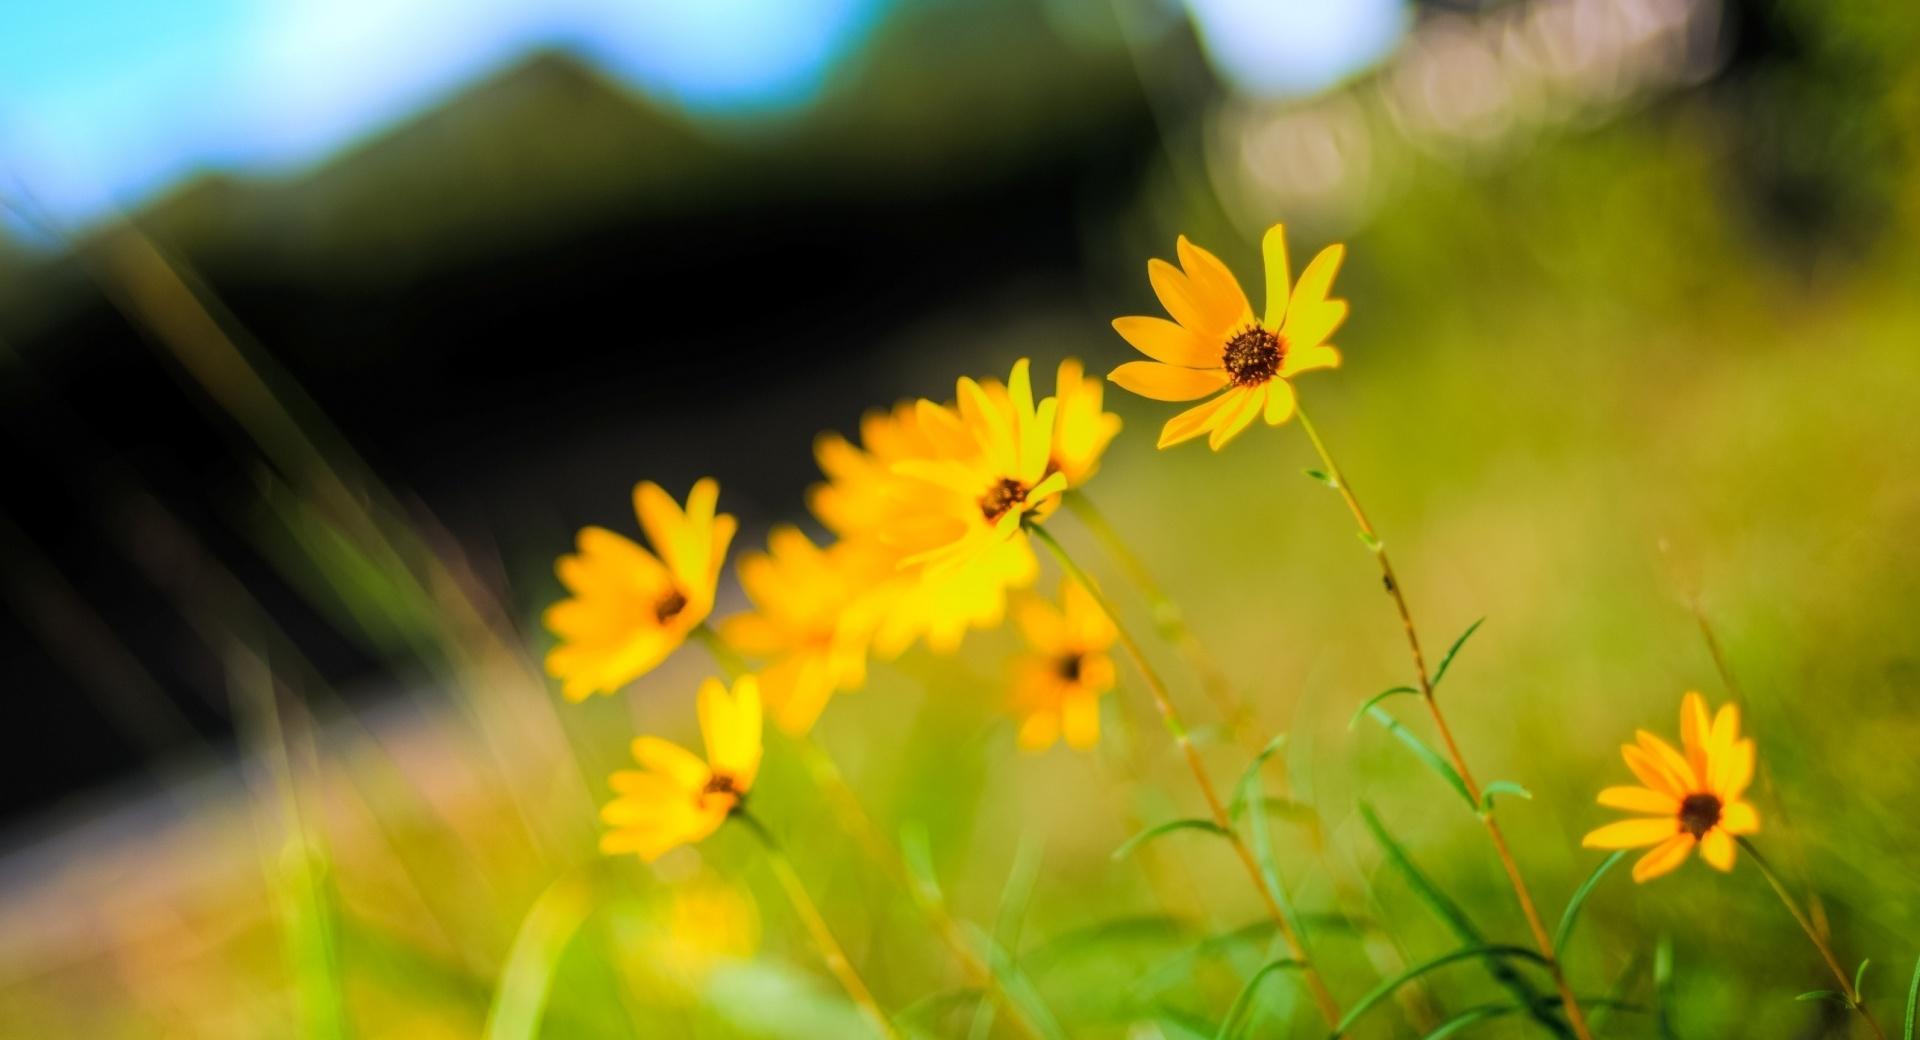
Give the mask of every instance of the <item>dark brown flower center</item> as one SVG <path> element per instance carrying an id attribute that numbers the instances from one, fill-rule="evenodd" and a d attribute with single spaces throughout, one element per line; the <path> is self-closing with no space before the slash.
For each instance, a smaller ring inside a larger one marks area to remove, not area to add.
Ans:
<path id="1" fill-rule="evenodd" d="M 996 521 L 1014 507 L 1025 502 L 1029 489 L 1025 484 L 1010 478 L 1003 478 L 989 489 L 979 500 L 979 506 L 984 516 L 990 523 Z"/>
<path id="2" fill-rule="evenodd" d="M 1069 654 L 1060 658 L 1056 663 L 1057 673 L 1061 679 L 1071 683 L 1078 682 L 1081 677 L 1083 664 L 1083 655 L 1077 654 Z"/>
<path id="3" fill-rule="evenodd" d="M 1275 376 L 1284 359 L 1287 345 L 1283 337 L 1258 325 L 1250 325 L 1235 334 L 1226 344 L 1223 355 L 1223 364 L 1234 385 L 1243 387 L 1263 384 Z"/>
<path id="4" fill-rule="evenodd" d="M 655 611 L 658 622 L 664 625 L 671 621 L 683 611 L 688 605 L 688 599 L 677 589 L 672 589 L 659 598 L 655 605 Z"/>
<path id="5" fill-rule="evenodd" d="M 744 802 L 744 793 L 737 786 L 734 778 L 728 774 L 715 772 L 704 786 L 701 793 L 703 802 L 706 795 L 714 794 L 721 795 L 730 795 L 734 797 L 737 810 L 739 803 Z"/>
<path id="6" fill-rule="evenodd" d="M 1679 821 L 1682 828 L 1697 839 L 1718 824 L 1722 816 L 1723 803 L 1717 796 L 1707 793 L 1696 793 L 1688 796 L 1682 801 L 1679 812 Z"/>

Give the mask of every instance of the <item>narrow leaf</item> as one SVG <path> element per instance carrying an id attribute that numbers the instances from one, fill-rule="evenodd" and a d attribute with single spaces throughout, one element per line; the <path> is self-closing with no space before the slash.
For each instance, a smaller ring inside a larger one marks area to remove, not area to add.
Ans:
<path id="1" fill-rule="evenodd" d="M 1284 969 L 1298 970 L 1304 967 L 1302 963 L 1289 957 L 1268 962 L 1258 969 L 1242 988 L 1231 1005 L 1214 1040 L 1230 1040 L 1241 1033 L 1240 1025 L 1243 1018 L 1250 1016 L 1249 1009 L 1260 983 L 1269 975 Z"/>
<path id="2" fill-rule="evenodd" d="M 1331 488 L 1337 489 L 1339 485 L 1336 480 L 1327 473 L 1319 469 L 1309 468 L 1303 471 L 1306 476 Z"/>
<path id="3" fill-rule="evenodd" d="M 485 1036 L 490 1040 L 528 1040 L 540 1034 L 541 1020 L 557 964 L 593 905 L 591 886 L 578 876 L 564 876 L 550 885 L 535 901 L 524 918 L 513 941 L 488 1014 Z"/>
<path id="4" fill-rule="evenodd" d="M 1141 846 L 1166 834 L 1181 830 L 1200 830 L 1224 837 L 1231 837 L 1232 833 L 1211 820 L 1200 818 L 1181 818 L 1154 826 L 1132 837 L 1115 850 L 1111 857 L 1115 860 L 1124 859 Z"/>
<path id="5" fill-rule="evenodd" d="M 1580 910 L 1587 899 L 1603 877 L 1627 855 L 1627 850 L 1616 850 L 1603 859 L 1575 891 L 1572 895 L 1557 927 L 1554 939 L 1554 948 L 1563 963 L 1567 957 L 1568 944 Z"/>
<path id="6" fill-rule="evenodd" d="M 1349 731 L 1353 730 L 1361 719 L 1376 705 L 1392 696 L 1410 694 L 1418 695 L 1420 691 L 1415 688 L 1407 686 L 1397 686 L 1388 689 L 1372 697 L 1357 709 L 1349 720 Z"/>
<path id="7" fill-rule="evenodd" d="M 1482 792 L 1482 814 L 1492 813 L 1494 806 L 1494 797 L 1496 793 L 1507 794 L 1529 800 L 1533 797 L 1530 791 L 1517 783 L 1505 780 L 1488 783 Z"/>
<path id="8" fill-rule="evenodd" d="M 1409 981 L 1444 966 L 1462 960 L 1490 956 L 1515 957 L 1533 961 L 1544 966 L 1549 963 L 1536 951 L 1520 946 L 1489 944 L 1456 950 L 1424 962 L 1380 984 L 1359 999 L 1339 1022 L 1332 1034 L 1336 1038 L 1344 1034 L 1363 1015 Z"/>
<path id="9" fill-rule="evenodd" d="M 1871 962 L 1869 958 L 1862 960 L 1856 971 L 1853 981 L 1853 991 L 1856 998 L 1858 998 L 1862 992 L 1862 984 L 1864 975 Z"/>
<path id="10" fill-rule="evenodd" d="M 1484 935 L 1461 907 L 1424 873 L 1386 829 L 1371 806 L 1363 801 L 1359 806 L 1362 819 L 1389 862 L 1402 876 L 1412 890 L 1453 933 L 1458 940 L 1469 945 L 1485 944 Z M 1537 1022 L 1558 1036 L 1571 1040 L 1574 1035 L 1568 1025 L 1557 1017 L 1551 1003 L 1553 997 L 1544 997 L 1504 959 L 1496 956 L 1484 957 L 1485 967 L 1491 976 L 1528 1009 Z"/>
<path id="11" fill-rule="evenodd" d="M 1916 1025 L 1920 1018 L 1920 959 L 1917 959 L 1913 976 L 1909 989 L 1908 1001 L 1904 1023 L 1903 1040 L 1916 1040 Z"/>
<path id="12" fill-rule="evenodd" d="M 1281 733 L 1272 738 L 1252 760 L 1243 771 L 1236 785 L 1234 797 L 1230 809 L 1230 817 L 1237 817 L 1247 804 L 1250 789 L 1258 785 L 1260 771 L 1266 762 L 1283 747 L 1287 739 L 1287 734 Z"/>
<path id="13" fill-rule="evenodd" d="M 1844 1007 L 1850 1006 L 1845 997 L 1837 991 L 1829 990 L 1813 990 L 1796 995 L 1795 1000 L 1801 1002 L 1807 1002 L 1829 1000 Z"/>
<path id="14" fill-rule="evenodd" d="M 1522 1009 L 1508 1005 L 1483 1005 L 1465 1011 L 1447 1020 L 1425 1035 L 1424 1040 L 1444 1040 L 1477 1023 L 1516 1012 Z"/>
<path id="15" fill-rule="evenodd" d="M 1463 799 L 1470 808 L 1477 812 L 1479 808 L 1458 772 L 1427 744 L 1380 707 L 1374 706 L 1367 709 L 1367 713 L 1382 725 L 1446 781 Z"/>
<path id="16" fill-rule="evenodd" d="M 1485 621 L 1484 617 L 1472 624 L 1456 639 L 1442 659 L 1432 678 L 1431 683 L 1432 687 L 1438 687 L 1448 670 L 1450 665 L 1461 648 Z"/>
<path id="17" fill-rule="evenodd" d="M 1377 554 L 1382 550 L 1382 544 L 1376 536 L 1364 531 L 1360 531 L 1355 534 L 1369 550 Z"/>

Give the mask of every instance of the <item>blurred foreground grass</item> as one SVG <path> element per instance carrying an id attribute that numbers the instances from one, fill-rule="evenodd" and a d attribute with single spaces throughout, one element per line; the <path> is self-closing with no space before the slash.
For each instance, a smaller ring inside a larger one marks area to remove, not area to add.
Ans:
<path id="1" fill-rule="evenodd" d="M 1882 1023 L 1895 1022 L 1919 942 L 1914 617 L 1920 616 L 1920 484 L 1917 196 L 1875 253 L 1785 253 L 1716 198 L 1716 171 L 1683 111 L 1549 144 L 1507 169 L 1466 175 L 1433 163 L 1349 245 L 1344 369 L 1303 379 L 1300 392 L 1383 530 L 1430 645 L 1486 617 L 1442 694 L 1482 780 L 1511 779 L 1534 793 L 1499 809 L 1550 921 L 1598 859 L 1578 838 L 1605 818 L 1592 793 L 1623 778 L 1615 747 L 1640 727 L 1668 733 L 1683 689 L 1741 699 L 1762 759 L 1763 847 L 1811 881 L 1844 956 L 1873 958 L 1865 986 Z M 621 697 L 564 707 L 538 674 L 524 633 L 555 587 L 535 577 L 498 605 L 447 549 L 372 499 L 360 528 L 311 485 L 284 505 L 285 535 L 364 621 L 414 642 L 431 695 L 404 697 L 374 715 L 338 716 L 271 637 L 222 612 L 244 666 L 234 692 L 255 738 L 243 777 L 217 776 L 103 816 L 18 862 L 0 939 L 0 1031 L 18 1036 L 260 1035 L 818 1037 L 860 1031 L 738 828 L 648 867 L 594 854 L 594 807 L 635 732 L 692 737 L 691 690 L 712 668 L 693 645 Z M 1325 840 L 1277 818 L 1280 863 L 1335 989 L 1350 999 L 1393 971 L 1458 945 L 1384 858 L 1359 811 L 1362 803 L 1494 941 L 1525 941 L 1511 897 L 1470 816 L 1384 733 L 1346 723 L 1364 698 L 1407 679 L 1397 623 L 1335 497 L 1299 473 L 1314 460 L 1297 426 L 1253 432 L 1225 452 L 1150 450 L 1165 409 L 1114 394 L 1128 425 L 1088 492 L 1129 537 L 1259 713 L 1259 732 L 1290 734 L 1268 787 L 1317 811 Z M 835 704 L 819 731 L 877 820 L 924 855 L 955 913 L 998 936 L 1069 1036 L 1156 1036 L 1148 1018 L 1216 1025 L 1267 947 L 1265 934 L 1206 942 L 1258 919 L 1225 854 L 1202 836 L 1168 836 L 1146 858 L 1109 855 L 1138 825 L 1195 813 L 1190 787 L 1126 672 L 1099 753 L 1018 756 L 1000 706 L 1011 637 L 993 632 L 950 660 L 914 652 Z M 1641 1010 L 1610 1015 L 1606 1036 L 1845 1036 L 1839 1009 L 1791 997 L 1826 984 L 1820 962 L 1750 868 L 1724 878 L 1696 865 L 1646 888 L 1614 873 L 1595 892 L 1565 958 L 1582 994 L 1614 993 Z M 1005 1036 L 911 907 L 839 830 L 788 745 L 774 735 L 754 811 L 778 833 L 883 1004 L 934 1036 Z M 938 394 L 954 374 L 1077 353 L 1097 372 L 1126 351 L 1077 300 L 928 336 L 982 345 L 925 361 L 903 392 Z M 1153 310 L 1138 265 L 1208 218 L 1179 198 L 1157 198 L 1123 245 L 1098 227 L 1100 296 L 1127 314 Z M 1460 963 L 1375 1012 L 1361 1035 L 1408 1035 L 1503 994 L 1477 963 Z M 1293 987 L 1274 980 L 1260 992 L 1254 1035 L 1313 1035 Z M 1194 234 L 1252 281 L 1252 228 Z M 1194 718 L 1210 717 L 1190 672 L 1159 655 Z M 1246 752 L 1216 741 L 1206 752 L 1221 783 L 1239 774 Z M 1740 690 L 1724 687 L 1691 603 L 1697 599 Z M 1062 535 L 1088 561 L 1093 545 L 1068 521 Z M 1518 1017 L 1486 1023 L 1486 1036 L 1526 1031 Z"/>

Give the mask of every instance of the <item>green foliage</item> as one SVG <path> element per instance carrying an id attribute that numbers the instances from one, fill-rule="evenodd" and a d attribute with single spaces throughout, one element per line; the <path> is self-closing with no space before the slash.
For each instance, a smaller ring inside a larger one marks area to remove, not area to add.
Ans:
<path id="1" fill-rule="evenodd" d="M 1183 818 L 1156 825 L 1128 839 L 1112 853 L 1112 858 L 1117 861 L 1125 858 L 1143 845 L 1173 832 L 1185 830 L 1197 830 L 1223 837 L 1231 837 L 1233 833 L 1211 820 L 1200 818 Z"/>
<path id="2" fill-rule="evenodd" d="M 1565 962 L 1568 956 L 1568 945 L 1581 909 L 1602 878 L 1616 865 L 1627 856 L 1627 850 L 1615 850 L 1601 861 L 1575 891 L 1570 898 L 1557 927 L 1554 937 L 1554 947 L 1560 959 Z"/>
<path id="3" fill-rule="evenodd" d="M 1365 708 L 1366 714 L 1377 721 L 1414 753 L 1419 759 L 1443 779 L 1475 813 L 1481 812 L 1482 808 L 1475 800 L 1458 772 L 1443 758 L 1423 741 L 1378 705 Z"/>
<path id="4" fill-rule="evenodd" d="M 1405 984 L 1430 972 L 1462 960 L 1490 957 L 1511 958 L 1529 961 L 1544 966 L 1548 963 L 1538 952 L 1524 947 L 1501 944 L 1483 944 L 1452 951 L 1427 960 L 1378 985 L 1353 1003 L 1334 1030 L 1332 1036 L 1337 1037 L 1345 1034 L 1359 1019 Z"/>
<path id="5" fill-rule="evenodd" d="M 1472 623 L 1451 645 L 1434 672 L 1431 682 L 1432 686 L 1437 688 L 1446 675 L 1456 656 L 1468 640 L 1487 619 L 1483 617 Z"/>
<path id="6" fill-rule="evenodd" d="M 1220 1028 L 1215 1035 L 1215 1040 L 1231 1040 L 1244 1034 L 1252 1020 L 1252 1007 L 1260 984 L 1269 976 L 1283 970 L 1298 970 L 1303 967 L 1299 961 L 1288 958 L 1271 960 L 1259 968 L 1246 982 L 1230 1006 Z"/>

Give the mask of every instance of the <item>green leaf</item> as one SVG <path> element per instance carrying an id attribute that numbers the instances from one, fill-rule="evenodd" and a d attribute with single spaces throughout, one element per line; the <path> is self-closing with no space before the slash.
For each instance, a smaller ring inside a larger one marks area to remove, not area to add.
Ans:
<path id="1" fill-rule="evenodd" d="M 1364 531 L 1359 531 L 1355 534 L 1369 550 L 1377 554 L 1382 551 L 1383 546 L 1380 540 L 1372 534 Z"/>
<path id="2" fill-rule="evenodd" d="M 1503 780 L 1490 782 L 1482 791 L 1482 814 L 1489 814 L 1494 810 L 1494 794 L 1502 793 L 1529 800 L 1533 797 L 1530 791 L 1517 783 Z"/>
<path id="3" fill-rule="evenodd" d="M 1381 724 L 1446 781 L 1462 798 L 1470 808 L 1477 813 L 1479 808 L 1458 772 L 1429 746 L 1385 711 L 1376 705 L 1366 709 L 1366 713 Z"/>
<path id="4" fill-rule="evenodd" d="M 1327 473 L 1319 469 L 1309 468 L 1303 471 L 1306 476 L 1331 488 L 1337 489 L 1339 485 L 1336 480 Z"/>
<path id="5" fill-rule="evenodd" d="M 1462 1012 L 1447 1020 L 1425 1035 L 1424 1040 L 1444 1040 L 1477 1023 L 1516 1012 L 1523 1009 L 1510 1005 L 1483 1005 Z"/>
<path id="6" fill-rule="evenodd" d="M 1233 837 L 1232 832 L 1211 820 L 1200 818 L 1183 818 L 1156 825 L 1130 838 L 1114 851 L 1112 858 L 1117 861 L 1125 858 L 1141 846 L 1166 834 L 1181 830 L 1200 830 L 1224 837 Z"/>
<path id="7" fill-rule="evenodd" d="M 539 896 L 524 917 L 511 946 L 486 1020 L 486 1040 L 528 1040 L 539 1035 L 544 1008 L 557 964 L 594 904 L 591 884 L 572 874 L 555 881 Z"/>
<path id="8" fill-rule="evenodd" d="M 1843 994 L 1832 990 L 1815 990 L 1798 994 L 1794 999 L 1800 1002 L 1831 1001 L 1843 1007 L 1851 1006 Z"/>
<path id="9" fill-rule="evenodd" d="M 940 1017 L 957 1009 L 985 999 L 985 991 L 978 987 L 966 987 L 958 989 L 933 993 L 914 1001 L 891 1016 L 896 1024 L 903 1027 L 917 1028 L 922 1027 L 932 1028 Z"/>
<path id="10" fill-rule="evenodd" d="M 1214 1040 L 1228 1040 L 1240 1034 L 1241 1019 L 1250 1017 L 1250 1006 L 1259 985 L 1269 974 L 1289 968 L 1299 970 L 1305 966 L 1301 962 L 1291 958 L 1283 958 L 1269 962 L 1258 969 L 1242 988 L 1231 1005 Z"/>
<path id="11" fill-rule="evenodd" d="M 1236 947 L 1266 939 L 1276 928 L 1272 920 L 1263 918 L 1243 927 L 1203 939 L 1191 948 L 1170 957 L 1139 975 L 1130 988 L 1137 999 L 1144 1003 L 1152 1000 L 1167 990 L 1189 979 L 1200 961 L 1232 951 Z"/>
<path id="12" fill-rule="evenodd" d="M 1857 999 L 1862 991 L 1862 983 L 1864 974 L 1871 962 L 1869 958 L 1862 960 L 1856 971 L 1853 981 L 1853 991 Z"/>
<path id="13" fill-rule="evenodd" d="M 1371 806 L 1363 801 L 1359 806 L 1362 819 L 1389 862 L 1402 876 L 1412 890 L 1449 928 L 1458 940 L 1469 945 L 1485 944 L 1484 936 L 1464 910 L 1420 870 L 1403 847 L 1388 832 Z M 1570 1040 L 1574 1035 L 1569 1026 L 1556 1016 L 1551 1006 L 1542 1004 L 1542 1000 L 1553 1001 L 1550 996 L 1544 997 L 1504 960 L 1498 957 L 1486 957 L 1485 965 L 1490 975 L 1527 1008 L 1537 1021 L 1556 1035 Z"/>
<path id="14" fill-rule="evenodd" d="M 1456 655 L 1468 640 L 1487 619 L 1483 617 L 1471 625 L 1456 639 L 1442 659 L 1431 680 L 1431 686 L 1437 688 L 1447 672 Z"/>
<path id="15" fill-rule="evenodd" d="M 1356 710 L 1350 719 L 1349 726 L 1349 731 L 1353 730 L 1361 719 L 1376 705 L 1392 696 L 1410 694 L 1417 695 L 1420 691 L 1414 687 L 1404 686 L 1397 686 L 1388 689 L 1371 698 Z"/>
<path id="16" fill-rule="evenodd" d="M 1569 900 L 1556 930 L 1553 947 L 1564 964 L 1567 957 L 1568 944 L 1580 910 L 1601 879 L 1627 855 L 1627 850 L 1616 850 L 1603 859 L 1575 891 Z"/>
<path id="17" fill-rule="evenodd" d="M 1672 1020 L 1672 1010 L 1674 1006 L 1673 979 L 1673 948 L 1671 936 L 1663 934 L 1656 945 L 1652 971 L 1654 983 L 1658 1035 L 1664 1040 L 1675 1040 L 1676 1036 Z"/>
<path id="18" fill-rule="evenodd" d="M 1903 1040 L 1916 1040 L 1916 1025 L 1920 1020 L 1920 959 L 1917 959 L 1913 976 L 1909 989 L 1908 1000 L 1904 1023 Z"/>
<path id="19" fill-rule="evenodd" d="M 1452 951 L 1422 963 L 1380 984 L 1363 996 L 1352 1006 L 1334 1029 L 1332 1036 L 1338 1038 L 1369 1010 L 1384 1000 L 1403 985 L 1424 974 L 1460 960 L 1493 956 L 1522 958 L 1545 966 L 1549 963 L 1537 952 L 1525 947 L 1496 944 L 1487 944 Z"/>
<path id="20" fill-rule="evenodd" d="M 1243 771 L 1235 786 L 1235 792 L 1229 811 L 1230 818 L 1238 818 L 1248 801 L 1250 789 L 1258 787 L 1260 771 L 1268 760 L 1283 747 L 1287 739 L 1287 734 L 1282 733 L 1273 737 L 1254 757 Z"/>

